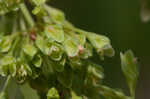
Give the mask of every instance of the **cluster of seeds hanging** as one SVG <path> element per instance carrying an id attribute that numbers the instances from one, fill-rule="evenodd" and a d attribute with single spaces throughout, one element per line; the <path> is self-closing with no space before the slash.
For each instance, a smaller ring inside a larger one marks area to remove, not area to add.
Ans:
<path id="1" fill-rule="evenodd" d="M 104 76 L 102 67 L 94 63 L 93 58 L 97 57 L 103 60 L 105 56 L 111 57 L 114 55 L 114 51 L 112 47 L 109 39 L 105 36 L 90 32 L 85 31 L 77 28 L 67 21 L 63 12 L 57 9 L 47 5 L 45 3 L 46 0 L 0 0 L 0 15 L 2 15 L 0 18 L 0 26 L 4 25 L 5 29 L 0 29 L 0 76 L 10 76 L 16 79 L 17 83 L 21 84 L 27 82 L 29 82 L 32 87 L 38 90 L 34 85 L 37 85 L 42 87 L 41 89 L 48 93 L 47 95 L 48 99 L 62 99 L 62 97 L 65 99 L 71 99 L 68 97 L 72 97 L 72 99 L 100 99 L 101 95 L 108 97 L 114 97 L 109 99 L 128 99 L 123 93 L 119 92 L 115 92 L 115 90 L 110 89 L 102 85 L 102 80 Z M 8 20 L 10 17 L 10 12 L 12 21 Z M 13 23 L 10 25 L 3 23 L 8 23 Z M 41 85 L 42 82 L 45 85 Z"/>

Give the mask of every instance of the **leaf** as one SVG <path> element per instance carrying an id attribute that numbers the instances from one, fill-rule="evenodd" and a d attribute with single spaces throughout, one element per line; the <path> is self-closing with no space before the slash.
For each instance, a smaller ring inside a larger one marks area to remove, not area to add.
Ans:
<path id="1" fill-rule="evenodd" d="M 48 56 L 44 56 L 44 59 L 42 67 L 42 73 L 47 77 L 48 77 L 52 74 L 54 74 L 54 70 L 53 65 L 51 62 L 51 61 Z"/>
<path id="2" fill-rule="evenodd" d="M 46 41 L 48 40 L 46 40 L 41 36 L 38 35 L 36 39 L 36 42 L 35 43 L 38 48 L 39 48 L 42 53 L 46 55 L 50 55 L 51 52 L 50 49 L 51 44 L 48 42 Z"/>
<path id="3" fill-rule="evenodd" d="M 66 61 L 66 57 L 64 57 L 59 61 L 53 61 L 53 64 L 52 62 L 54 69 L 58 72 L 63 72 L 65 65 Z"/>
<path id="4" fill-rule="evenodd" d="M 126 78 L 127 83 L 130 90 L 130 94 L 134 97 L 136 85 L 139 73 L 138 70 L 138 66 L 136 62 L 136 58 L 134 56 L 133 52 L 130 50 L 126 51 L 123 55 L 123 53 L 120 54 L 121 60 L 121 66 L 123 73 Z"/>
<path id="5" fill-rule="evenodd" d="M 107 37 L 102 35 L 98 35 L 94 33 L 88 33 L 87 36 L 89 40 L 93 46 L 97 51 L 98 54 L 103 57 L 104 55 L 112 57 L 110 56 L 114 56 L 114 51 L 112 47 L 111 46 L 110 41 Z"/>
<path id="6" fill-rule="evenodd" d="M 58 80 L 64 87 L 69 88 L 72 86 L 73 74 L 73 72 L 70 67 L 66 66 L 65 67 L 65 68 L 63 72 L 62 73 L 58 73 L 57 80 L 58 78 Z"/>
<path id="7" fill-rule="evenodd" d="M 34 65 L 38 68 L 41 67 L 42 61 L 42 57 L 39 55 L 41 54 L 37 55 L 36 55 L 33 60 L 34 61 L 32 61 Z"/>
<path id="8" fill-rule="evenodd" d="M 32 60 L 33 58 L 37 52 L 37 49 L 33 46 L 35 45 L 31 44 L 28 43 L 24 45 L 23 48 L 24 53 L 28 55 Z"/>
<path id="9" fill-rule="evenodd" d="M 82 34 L 76 34 L 78 44 L 80 44 L 81 46 L 85 46 L 84 45 L 86 42 L 86 36 Z"/>
<path id="10" fill-rule="evenodd" d="M 69 38 L 65 40 L 64 43 L 64 47 L 66 52 L 69 57 L 73 57 L 78 55 L 79 49 L 78 48 L 78 44 L 70 38 Z"/>
<path id="11" fill-rule="evenodd" d="M 17 71 L 16 64 L 14 63 L 10 65 L 9 66 L 9 70 L 10 74 L 14 77 L 16 74 L 16 69 Z"/>
<path id="12" fill-rule="evenodd" d="M 81 53 L 80 52 L 80 57 L 83 59 L 88 59 L 88 58 L 93 56 L 93 49 L 91 44 L 87 43 L 86 42 L 85 47 Z"/>
<path id="13" fill-rule="evenodd" d="M 14 63 L 15 60 L 14 59 L 11 55 L 7 55 L 1 58 L 3 59 L 0 60 L 0 64 L 3 65 L 9 65 L 13 63 Z"/>
<path id="14" fill-rule="evenodd" d="M 58 92 L 56 88 L 53 88 L 49 89 L 49 90 L 47 94 L 47 99 L 60 99 L 60 97 Z"/>
<path id="15" fill-rule="evenodd" d="M 0 66 L 1 64 L 0 69 L 0 74 L 3 76 L 7 76 L 5 75 L 11 74 L 13 76 L 17 75 L 16 74 L 16 67 L 15 60 L 11 55 L 7 55 L 3 57 L 0 61 Z"/>
<path id="16" fill-rule="evenodd" d="M 48 25 L 47 27 L 46 25 L 45 31 L 47 38 L 50 38 L 48 39 L 53 40 L 59 42 L 63 42 L 64 40 L 64 33 L 63 29 L 61 25 Z"/>
<path id="17" fill-rule="evenodd" d="M 36 45 L 44 54 L 50 56 L 52 60 L 59 61 L 62 57 L 63 52 L 62 47 L 61 45 L 55 42 L 49 42 L 45 40 L 43 40 L 45 39 L 40 36 L 37 36 Z"/>
<path id="18" fill-rule="evenodd" d="M 40 99 L 37 93 L 34 89 L 32 89 L 28 83 L 26 83 L 20 86 L 22 94 L 23 94 L 24 98 L 25 99 Z"/>
<path id="19" fill-rule="evenodd" d="M 106 45 L 110 44 L 110 40 L 106 37 L 101 35 L 98 35 L 94 33 L 89 33 L 88 36 L 88 38 L 95 48 L 100 49 L 102 48 Z"/>
<path id="20" fill-rule="evenodd" d="M 12 42 L 12 38 L 9 36 L 4 36 L 6 37 L 1 37 L 0 40 L 0 52 L 4 53 L 9 51 L 9 50 L 11 47 Z"/>
<path id="21" fill-rule="evenodd" d="M 30 77 L 32 74 L 32 70 L 28 64 L 23 64 L 25 70 Z"/>
<path id="22" fill-rule="evenodd" d="M 61 45 L 56 43 L 53 43 L 50 48 L 51 53 L 50 54 L 51 59 L 55 61 L 60 61 L 62 57 L 63 53 L 63 50 Z"/>
<path id="23" fill-rule="evenodd" d="M 65 16 L 63 12 L 60 10 L 49 6 L 45 6 L 45 7 L 49 13 L 52 20 L 57 24 L 64 24 L 65 20 Z"/>
<path id="24" fill-rule="evenodd" d="M 91 75 L 99 79 L 103 79 L 104 78 L 103 69 L 101 66 L 93 63 L 89 63 L 88 67 L 87 71 L 88 69 L 88 75 Z"/>
<path id="25" fill-rule="evenodd" d="M 114 56 L 115 52 L 111 45 L 106 45 L 108 46 L 104 46 L 103 50 L 103 54 L 109 57 L 110 57 Z"/>
<path id="26" fill-rule="evenodd" d="M 71 65 L 72 69 L 76 70 L 74 69 L 80 69 L 83 65 L 84 64 L 83 60 L 79 59 L 81 58 L 77 56 L 73 57 L 70 57 L 69 59 L 70 67 Z"/>

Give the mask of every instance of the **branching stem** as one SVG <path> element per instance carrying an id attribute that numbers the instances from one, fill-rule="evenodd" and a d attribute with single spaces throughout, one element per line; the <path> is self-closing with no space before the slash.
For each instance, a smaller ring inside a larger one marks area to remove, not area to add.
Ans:
<path id="1" fill-rule="evenodd" d="M 31 28 L 35 25 L 34 20 L 33 21 L 32 17 L 29 12 L 25 4 L 22 4 L 21 3 L 20 8 L 26 20 Z"/>

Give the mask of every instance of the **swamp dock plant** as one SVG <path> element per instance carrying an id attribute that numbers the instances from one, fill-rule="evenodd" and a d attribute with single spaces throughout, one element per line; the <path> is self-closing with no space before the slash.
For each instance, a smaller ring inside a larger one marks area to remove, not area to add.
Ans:
<path id="1" fill-rule="evenodd" d="M 65 19 L 65 14 L 60 10 L 53 7 L 47 4 L 48 0 L 0 0 L 0 70 L 1 80 L 0 82 L 4 83 L 2 87 L 0 95 L 0 99 L 66 99 L 135 99 L 135 92 L 136 84 L 138 77 L 138 66 L 132 51 L 128 51 L 120 54 L 121 58 L 121 65 L 123 73 L 126 79 L 130 94 L 126 95 L 121 91 L 116 90 L 108 86 L 103 84 L 104 76 L 104 71 L 101 65 L 97 64 L 93 61 L 94 55 L 99 56 L 99 59 L 104 60 L 105 57 L 112 57 L 115 53 L 110 41 L 106 36 L 86 31 L 78 28 L 73 25 Z"/>

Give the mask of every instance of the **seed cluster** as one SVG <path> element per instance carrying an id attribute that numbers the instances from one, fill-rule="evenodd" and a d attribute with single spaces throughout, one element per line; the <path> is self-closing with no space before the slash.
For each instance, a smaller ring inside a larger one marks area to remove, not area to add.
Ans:
<path id="1" fill-rule="evenodd" d="M 122 93 L 108 87 L 104 86 L 102 82 L 104 77 L 103 68 L 99 65 L 94 63 L 94 58 L 97 57 L 103 60 L 105 55 L 106 56 L 110 57 L 114 56 L 114 50 L 111 45 L 110 40 L 105 36 L 90 32 L 77 28 L 67 21 L 63 12 L 62 11 L 52 7 L 45 4 L 46 0 L 28 0 L 31 2 L 27 2 L 34 8 L 32 12 L 27 9 L 26 5 L 22 4 L 21 0 L 8 0 L 0 0 L 0 5 L 8 5 L 4 7 L 0 6 L 0 14 L 5 14 L 5 16 L 10 16 L 9 13 L 16 14 L 12 17 L 14 20 L 11 25 L 12 29 L 8 32 L 5 30 L 0 33 L 0 75 L 5 77 L 10 76 L 15 79 L 18 84 L 22 84 L 26 83 L 30 84 L 30 86 L 38 91 L 39 95 L 46 94 L 47 92 L 47 99 L 100 99 L 101 96 L 111 99 L 131 99 Z M 13 11 L 14 7 L 11 6 L 15 6 L 15 8 L 18 8 L 17 12 Z M 0 96 L 5 96 L 3 92 Z M 31 14 L 32 13 L 32 18 L 30 14 Z"/>

